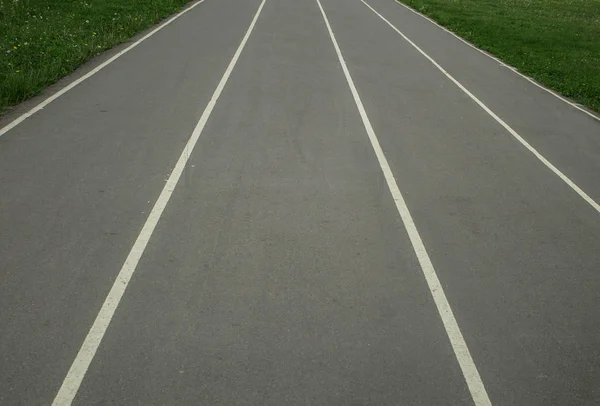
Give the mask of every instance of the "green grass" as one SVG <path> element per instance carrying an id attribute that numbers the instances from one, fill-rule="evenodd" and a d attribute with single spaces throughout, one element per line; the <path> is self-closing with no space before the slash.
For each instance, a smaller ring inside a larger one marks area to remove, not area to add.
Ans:
<path id="1" fill-rule="evenodd" d="M 580 103 L 600 112 L 600 0 L 401 0 L 406 4 L 435 20 L 472 43 L 498 57 L 539 82 Z"/>
<path id="2" fill-rule="evenodd" d="M 33 96 L 49 85 L 72 72 L 83 63 L 103 51 L 130 38 L 135 34 L 145 29 L 178 10 L 190 0 L 0 0 L 0 113 L 8 108 Z"/>

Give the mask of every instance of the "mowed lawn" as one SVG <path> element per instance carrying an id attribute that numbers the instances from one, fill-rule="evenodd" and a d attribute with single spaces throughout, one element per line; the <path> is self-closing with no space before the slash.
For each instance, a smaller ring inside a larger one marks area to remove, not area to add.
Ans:
<path id="1" fill-rule="evenodd" d="M 31 97 L 62 77 L 72 72 L 85 61 L 116 44 L 126 41 L 134 35 L 180 9 L 188 0 L 0 0 L 0 114 L 7 108 Z"/>
<path id="2" fill-rule="evenodd" d="M 600 0 L 400 0 L 405 4 L 428 16 L 479 47 L 491 53 L 530 77 L 579 103 L 600 112 Z"/>

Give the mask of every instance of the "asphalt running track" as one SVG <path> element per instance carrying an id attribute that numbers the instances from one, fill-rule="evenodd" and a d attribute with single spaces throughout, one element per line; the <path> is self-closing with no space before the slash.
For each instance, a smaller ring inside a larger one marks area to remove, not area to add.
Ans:
<path id="1" fill-rule="evenodd" d="M 205 0 L 82 68 L 76 74 L 0 120 L 0 348 L 0 405 L 205 404 L 598 405 L 600 396 L 600 119 L 560 98 L 393 0 Z"/>

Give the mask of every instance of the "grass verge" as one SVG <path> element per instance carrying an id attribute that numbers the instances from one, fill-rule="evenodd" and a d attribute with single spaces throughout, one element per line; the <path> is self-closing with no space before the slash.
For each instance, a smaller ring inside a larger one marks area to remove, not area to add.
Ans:
<path id="1" fill-rule="evenodd" d="M 600 113 L 600 0 L 400 0 L 405 4 L 428 16 L 480 48 L 489 52 L 546 86 Z"/>
<path id="2" fill-rule="evenodd" d="M 49 85 L 72 72 L 80 65 L 101 52 L 132 37 L 132 36 L 182 8 L 189 0 L 0 0 L 0 114 L 8 108 L 33 96 Z"/>

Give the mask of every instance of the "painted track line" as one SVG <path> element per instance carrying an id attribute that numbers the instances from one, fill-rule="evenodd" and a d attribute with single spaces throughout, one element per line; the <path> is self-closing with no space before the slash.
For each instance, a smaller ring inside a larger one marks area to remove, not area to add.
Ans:
<path id="1" fill-rule="evenodd" d="M 167 26 L 205 1 L 206 0 L 200 0 L 181 11 L 165 21 L 147 34 L 93 69 L 81 77 L 69 84 L 38 104 L 27 112 L 18 117 L 2 128 L 0 128 L 0 137 L 33 115 L 46 107 L 52 102 L 60 97 L 113 62 Z"/>
<path id="2" fill-rule="evenodd" d="M 441 25 L 432 19 L 398 0 L 396 0 L 397 3 L 417 15 L 423 18 L 467 45 L 485 55 L 533 84 L 551 94 L 557 98 L 589 116 L 598 121 L 600 121 L 600 116 L 594 114 L 550 89 L 542 85 L 530 77 L 522 73 L 516 68 L 507 64 L 498 58 L 483 50 Z"/>
<path id="3" fill-rule="evenodd" d="M 511 127 L 491 110 L 456 79 L 451 75 L 440 65 L 409 38 L 364 0 L 359 0 L 365 5 L 374 13 L 400 35 L 406 41 L 421 54 L 427 59 L 441 72 L 457 86 L 476 103 L 489 115 L 503 127 L 518 141 L 534 155 L 540 161 L 549 169 L 553 172 L 564 182 L 600 214 L 600 205 L 588 195 L 577 185 L 557 168 L 532 146 Z"/>
<path id="4" fill-rule="evenodd" d="M 484 385 L 454 315 L 424 244 L 382 149 L 360 98 L 333 32 L 326 14 L 319 0 L 316 0 L 321 12 L 341 66 L 359 112 L 366 131 L 396 206 L 398 212 L 403 222 L 432 296 L 443 323 L 444 327 L 461 369 L 474 402 L 476 406 L 489 406 L 491 403 Z"/>
<path id="5" fill-rule="evenodd" d="M 70 405 L 75 397 L 89 366 L 93 359 L 107 329 L 132 276 L 160 218 L 173 193 L 176 186 L 185 168 L 187 162 L 239 58 L 258 19 L 266 0 L 262 1 L 247 31 L 230 62 L 200 118 L 165 185 L 127 257 L 118 275 L 82 345 L 65 378 L 52 404 L 54 406 Z"/>

